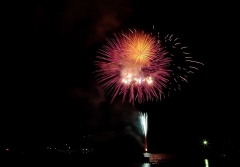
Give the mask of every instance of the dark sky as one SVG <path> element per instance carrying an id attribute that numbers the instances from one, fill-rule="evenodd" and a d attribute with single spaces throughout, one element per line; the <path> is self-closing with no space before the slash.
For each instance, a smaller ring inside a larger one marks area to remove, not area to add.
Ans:
<path id="1" fill-rule="evenodd" d="M 2 35 L 2 87 L 1 134 L 4 138 L 5 144 L 24 145 L 39 143 L 59 143 L 80 141 L 83 135 L 88 134 L 95 136 L 95 143 L 106 143 L 110 141 L 115 145 L 126 145 L 130 148 L 141 147 L 141 138 L 139 123 L 137 119 L 137 110 L 146 111 L 149 115 L 149 147 L 153 150 L 170 150 L 176 148 L 182 148 L 184 142 L 191 146 L 197 146 L 202 137 L 208 137 L 216 148 L 220 146 L 222 134 L 229 134 L 234 149 L 240 146 L 236 141 L 240 139 L 237 132 L 239 125 L 237 100 L 239 95 L 236 67 L 237 53 L 235 47 L 237 25 L 235 20 L 237 15 L 233 7 L 227 4 L 183 3 L 162 2 L 158 3 L 153 0 L 140 2 L 135 0 L 104 0 L 100 1 L 92 0 L 86 2 L 81 0 L 40 1 L 34 0 L 29 3 L 14 2 L 5 5 Z M 196 74 L 191 76 L 188 84 L 183 85 L 183 90 L 160 102 L 148 102 L 144 104 L 138 104 L 134 107 L 128 104 L 123 104 L 117 100 L 113 104 L 109 104 L 109 98 L 101 88 L 97 85 L 93 74 L 96 52 L 110 35 L 129 29 L 135 29 L 151 30 L 153 24 L 163 34 L 176 34 L 189 48 L 193 58 L 205 64 Z"/>

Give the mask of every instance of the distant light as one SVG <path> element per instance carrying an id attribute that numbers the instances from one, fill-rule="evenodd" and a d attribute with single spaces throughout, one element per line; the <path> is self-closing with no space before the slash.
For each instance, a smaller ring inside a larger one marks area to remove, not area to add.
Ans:
<path id="1" fill-rule="evenodd" d="M 70 150 L 70 147 L 69 148 Z"/>
<path id="2" fill-rule="evenodd" d="M 6 148 L 6 151 L 9 151 L 9 148 Z"/>
<path id="3" fill-rule="evenodd" d="M 205 145 L 209 144 L 208 143 L 207 140 L 204 140 L 203 143 Z"/>
<path id="4" fill-rule="evenodd" d="M 67 147 L 67 144 L 66 145 Z"/>
<path id="5" fill-rule="evenodd" d="M 55 147 L 55 149 L 56 149 L 56 148 Z"/>

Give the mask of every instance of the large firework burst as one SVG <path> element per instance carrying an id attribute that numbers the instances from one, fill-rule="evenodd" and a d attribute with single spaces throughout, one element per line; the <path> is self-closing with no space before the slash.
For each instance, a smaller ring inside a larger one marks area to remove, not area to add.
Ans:
<path id="1" fill-rule="evenodd" d="M 115 35 L 115 38 L 107 40 L 107 44 L 103 46 L 103 48 L 98 52 L 102 55 L 97 57 L 99 59 L 95 62 L 98 68 L 98 81 L 107 91 L 112 93 L 112 101 L 118 95 L 123 95 L 123 102 L 127 97 L 132 104 L 136 100 L 140 103 L 144 101 L 149 100 L 158 99 L 168 81 L 169 73 L 169 64 L 171 60 L 161 45 L 155 37 L 142 31 L 131 31 L 130 29 L 129 33 L 122 33 L 118 35 Z"/>
<path id="2" fill-rule="evenodd" d="M 184 55 L 188 54 L 177 40 L 177 38 L 173 39 L 173 35 L 168 35 L 161 41 L 158 35 L 152 35 L 151 33 L 147 33 L 143 31 L 130 30 L 126 33 L 115 34 L 114 37 L 106 40 L 106 44 L 99 50 L 96 62 L 97 70 L 97 80 L 106 91 L 111 94 L 112 98 L 111 102 L 119 95 L 121 95 L 123 103 L 127 99 L 132 105 L 136 101 L 140 103 L 151 100 L 157 100 L 166 95 L 164 94 L 169 94 L 172 88 L 175 90 L 181 88 L 179 81 L 187 82 L 187 75 L 194 72 L 192 69 L 198 69 L 193 66 L 189 65 L 189 63 L 199 63 L 190 59 L 192 58 L 185 56 L 180 64 L 175 60 L 178 55 L 176 51 L 180 51 Z M 178 73 L 174 74 L 176 70 Z"/>

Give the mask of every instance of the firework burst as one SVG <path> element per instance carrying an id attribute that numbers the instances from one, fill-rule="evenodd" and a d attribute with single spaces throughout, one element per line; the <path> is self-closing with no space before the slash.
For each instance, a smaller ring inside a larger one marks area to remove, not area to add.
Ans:
<path id="1" fill-rule="evenodd" d="M 170 73 L 171 77 L 169 78 L 171 78 L 168 83 L 167 89 L 165 89 L 165 94 L 162 95 L 165 95 L 170 96 L 171 92 L 181 90 L 181 87 L 183 83 L 188 83 L 189 77 L 197 71 L 198 71 L 200 66 L 204 65 L 204 64 L 198 61 L 193 60 L 193 57 L 190 56 L 190 53 L 187 46 L 183 45 L 180 41 L 179 38 L 174 36 L 174 34 L 167 34 L 162 42 L 163 46 L 164 44 L 164 49 L 168 52 L 168 56 L 172 58 L 171 59 L 170 68 L 172 72 Z"/>
<path id="2" fill-rule="evenodd" d="M 119 95 L 121 95 L 123 103 L 127 99 L 132 105 L 136 101 L 140 103 L 151 100 L 159 100 L 166 95 L 170 95 L 171 91 L 181 90 L 181 82 L 188 82 L 188 78 L 189 74 L 193 74 L 195 70 L 198 70 L 195 64 L 203 65 L 202 63 L 195 61 L 190 57 L 186 47 L 181 44 L 178 39 L 172 35 L 167 35 L 162 41 L 159 36 L 159 32 L 155 35 L 142 31 L 130 30 L 126 33 L 115 34 L 114 37 L 106 40 L 107 43 L 97 52 L 101 55 L 97 55 L 96 66 L 97 80 L 106 92 L 111 93 L 112 98 L 111 102 Z"/>
<path id="3" fill-rule="evenodd" d="M 159 94 L 163 93 L 163 90 L 167 83 L 170 75 L 169 73 L 170 71 L 168 67 L 170 63 L 171 59 L 165 55 L 167 54 L 159 41 L 153 36 L 142 31 L 140 32 L 135 30 L 133 31 L 130 30 L 129 33 L 122 33 L 118 35 L 115 35 L 115 39 L 108 39 L 107 42 L 99 52 L 102 55 L 97 57 L 98 59 L 96 62 L 98 69 L 97 71 L 98 81 L 107 91 L 112 93 L 112 102 L 117 95 L 123 95 L 123 102 L 127 97 L 130 103 L 134 103 L 135 99 L 140 103 L 145 101 L 157 99 L 159 98 Z"/>

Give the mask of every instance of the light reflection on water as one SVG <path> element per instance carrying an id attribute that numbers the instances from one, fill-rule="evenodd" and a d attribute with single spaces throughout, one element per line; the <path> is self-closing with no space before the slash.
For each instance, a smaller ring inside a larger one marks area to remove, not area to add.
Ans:
<path id="1" fill-rule="evenodd" d="M 60 166 L 62 165 L 70 167 L 80 166 L 89 167 L 102 167 L 100 166 L 109 167 L 227 167 L 238 166 L 240 167 L 240 164 L 239 157 L 231 158 L 218 158 L 214 157 L 206 158 L 200 157 L 202 158 L 198 158 L 191 156 L 187 156 L 184 158 L 164 160 L 165 161 L 159 161 L 159 163 L 144 163 L 140 162 L 134 163 L 128 161 L 124 161 L 121 157 L 118 159 L 110 159 L 107 157 L 103 159 L 80 157 L 77 156 L 75 157 L 58 156 L 54 157 L 48 156 L 50 157 L 20 156 L 15 157 L 9 156 L 5 156 L 5 158 L 0 159 L 6 161 L 6 163 L 13 164 L 15 164 L 11 166 L 20 166 L 28 164 L 32 164 L 35 163 L 44 165 L 49 163 L 55 166 Z"/>
<path id="2" fill-rule="evenodd" d="M 208 159 L 203 160 L 205 161 L 205 167 L 209 167 Z"/>
<path id="3" fill-rule="evenodd" d="M 187 160 L 186 158 L 186 161 L 176 162 L 173 161 L 169 162 L 152 163 L 148 163 L 136 164 L 130 167 L 225 167 L 232 166 L 232 164 L 236 164 L 234 162 L 230 161 L 225 161 L 213 159 L 210 159 L 210 160 L 206 158 L 207 159 L 203 159 L 195 161 Z"/>
<path id="4" fill-rule="evenodd" d="M 144 163 L 140 166 L 143 167 L 151 167 L 151 164 L 149 163 Z"/>
<path id="5" fill-rule="evenodd" d="M 209 167 L 209 163 L 208 159 L 194 160 L 193 161 L 190 157 L 189 159 L 184 159 L 183 161 L 183 159 L 179 161 L 170 160 L 166 161 L 160 161 L 157 163 L 142 163 L 136 164 L 130 167 Z M 210 166 L 213 167 L 220 167 L 218 166 Z"/>

